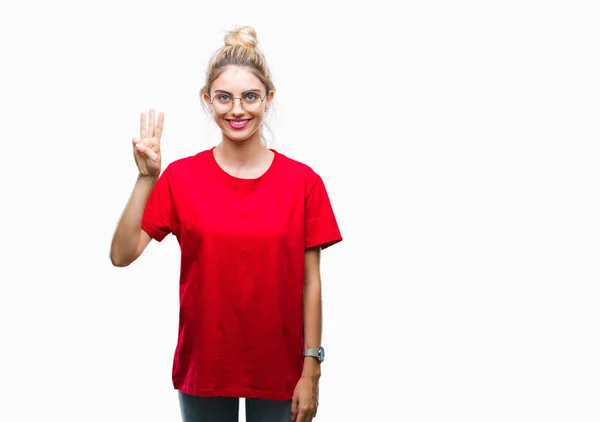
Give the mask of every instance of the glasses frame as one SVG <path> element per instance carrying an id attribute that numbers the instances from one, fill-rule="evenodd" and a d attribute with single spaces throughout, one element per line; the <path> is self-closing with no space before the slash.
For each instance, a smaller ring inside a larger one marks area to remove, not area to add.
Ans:
<path id="1" fill-rule="evenodd" d="M 259 93 L 253 92 L 256 95 L 261 99 L 261 103 L 260 104 L 257 108 L 253 110 L 249 110 L 244 107 L 243 101 L 242 97 L 232 97 L 231 100 L 231 105 L 230 109 L 222 113 L 224 114 L 228 113 L 233 109 L 235 102 L 236 99 L 240 100 L 240 106 L 245 110 L 249 112 L 252 112 L 258 110 L 262 105 L 262 104 L 268 95 L 269 92 L 266 93 L 263 98 Z M 224 95 L 219 93 L 220 94 L 215 94 L 211 99 L 210 103 L 214 110 L 214 106 L 213 102 L 215 98 L 219 95 Z"/>

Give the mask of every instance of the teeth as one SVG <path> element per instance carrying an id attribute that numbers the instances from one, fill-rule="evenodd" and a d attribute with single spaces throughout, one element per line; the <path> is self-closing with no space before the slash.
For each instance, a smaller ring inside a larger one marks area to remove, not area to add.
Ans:
<path id="1" fill-rule="evenodd" d="M 248 121 L 249 120 L 245 120 L 243 121 L 230 121 L 231 123 L 232 124 L 236 126 L 241 126 L 247 123 Z"/>

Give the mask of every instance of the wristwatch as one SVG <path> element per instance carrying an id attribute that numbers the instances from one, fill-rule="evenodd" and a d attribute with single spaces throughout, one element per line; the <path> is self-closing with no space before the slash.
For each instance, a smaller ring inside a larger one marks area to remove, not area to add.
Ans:
<path id="1" fill-rule="evenodd" d="M 305 348 L 303 352 L 303 357 L 308 356 L 316 358 L 321 364 L 324 360 L 325 356 L 325 351 L 323 347 L 319 347 L 317 348 Z"/>

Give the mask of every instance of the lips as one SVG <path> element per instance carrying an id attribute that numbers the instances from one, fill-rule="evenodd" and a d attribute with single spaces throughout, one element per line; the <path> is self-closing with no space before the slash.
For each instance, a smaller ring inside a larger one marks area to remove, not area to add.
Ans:
<path id="1" fill-rule="evenodd" d="M 239 130 L 245 128 L 248 124 L 250 120 L 251 119 L 230 119 L 226 121 L 228 122 L 228 123 L 231 128 Z"/>

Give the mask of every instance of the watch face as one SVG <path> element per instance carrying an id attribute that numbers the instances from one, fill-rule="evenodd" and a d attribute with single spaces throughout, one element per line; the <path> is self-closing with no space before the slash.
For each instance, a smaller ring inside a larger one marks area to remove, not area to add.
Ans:
<path id="1" fill-rule="evenodd" d="M 324 361 L 325 357 L 325 352 L 324 348 L 320 347 L 318 352 L 319 356 L 319 361 L 322 362 Z"/>

